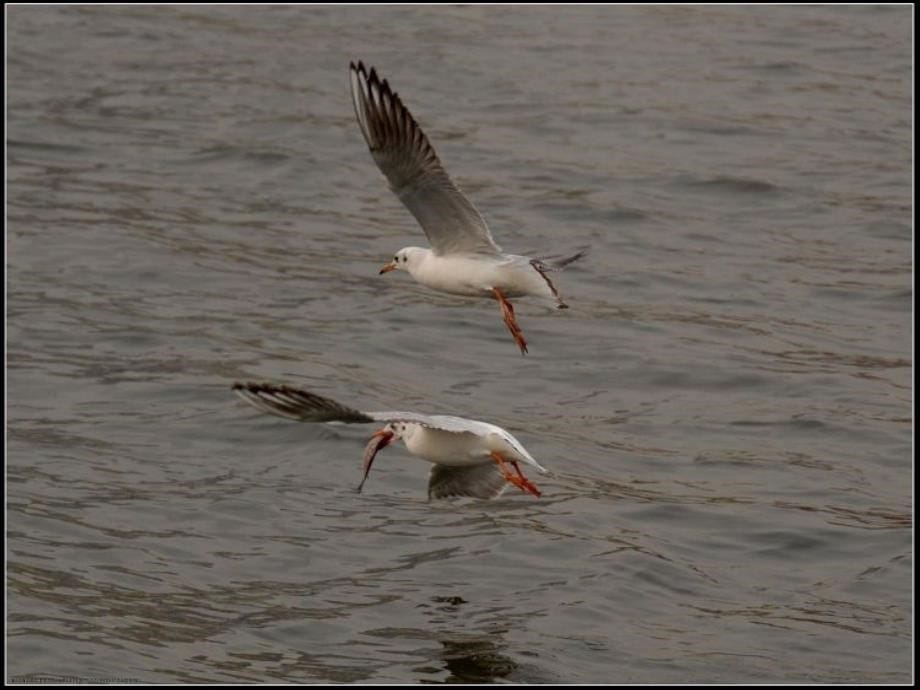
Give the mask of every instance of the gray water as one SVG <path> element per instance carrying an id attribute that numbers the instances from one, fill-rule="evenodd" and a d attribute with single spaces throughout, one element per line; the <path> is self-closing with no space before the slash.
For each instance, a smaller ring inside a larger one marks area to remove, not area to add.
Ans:
<path id="1" fill-rule="evenodd" d="M 912 11 L 910 7 L 93 7 L 8 7 L 7 678 L 132 679 L 143 682 L 908 682 L 912 677 Z M 546 256 L 590 245 L 590 257 L 557 275 L 567 312 L 522 298 L 516 308 L 531 354 L 520 356 L 493 303 L 432 293 L 402 273 L 376 274 L 398 248 L 425 240 L 377 171 L 355 123 L 347 85 L 347 63 L 360 58 L 387 77 L 425 128 L 447 168 L 483 213 L 505 250 Z M 381 453 L 363 494 L 355 493 L 368 428 L 300 424 L 258 413 L 231 394 L 236 379 L 295 384 L 364 409 L 400 408 L 484 419 L 506 426 L 553 475 L 535 477 L 542 499 L 511 491 L 494 502 L 426 500 L 427 465 L 397 445 Z"/>

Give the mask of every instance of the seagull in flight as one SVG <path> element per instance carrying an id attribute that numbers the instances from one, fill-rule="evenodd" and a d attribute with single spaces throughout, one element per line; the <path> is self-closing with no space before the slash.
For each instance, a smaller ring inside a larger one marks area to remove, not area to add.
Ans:
<path id="1" fill-rule="evenodd" d="M 460 417 L 395 411 L 381 412 L 362 412 L 316 394 L 289 386 L 266 383 L 236 382 L 232 388 L 241 398 L 264 412 L 303 422 L 375 423 L 383 422 L 384 426 L 371 435 L 363 456 L 364 477 L 356 490 L 361 491 L 377 453 L 385 447 L 401 439 L 410 453 L 431 463 L 428 490 L 429 499 L 462 496 L 486 499 L 500 496 L 509 484 L 537 497 L 542 494 L 535 485 L 523 475 L 518 463 L 531 466 L 543 474 L 547 472 L 511 433 L 496 425 Z"/>
<path id="2" fill-rule="evenodd" d="M 350 64 L 351 93 L 358 124 L 374 159 L 394 192 L 420 224 L 431 246 L 427 248 L 410 246 L 400 249 L 381 270 L 381 274 L 395 270 L 406 270 L 416 281 L 435 290 L 458 295 L 494 298 L 499 304 L 504 321 L 522 354 L 528 353 L 527 342 L 517 322 L 510 298 L 532 295 L 555 300 L 558 309 L 568 308 L 548 274 L 582 258 L 584 251 L 563 258 L 551 257 L 542 259 L 503 253 L 479 212 L 449 177 L 427 137 L 387 81 L 379 78 L 374 68 L 368 69 L 360 62 Z"/>

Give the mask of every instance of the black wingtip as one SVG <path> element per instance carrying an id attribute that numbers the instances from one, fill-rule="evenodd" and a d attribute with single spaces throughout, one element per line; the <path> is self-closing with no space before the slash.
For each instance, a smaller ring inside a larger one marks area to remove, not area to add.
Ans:
<path id="1" fill-rule="evenodd" d="M 361 81 L 368 82 L 369 80 L 367 69 L 364 64 L 360 59 L 357 63 L 350 61 L 350 70 L 351 74 L 356 75 Z M 372 73 L 373 69 L 371 69 Z"/>
<path id="2" fill-rule="evenodd" d="M 239 391 L 246 391 L 251 393 L 270 392 L 277 390 L 284 390 L 288 388 L 286 385 L 277 385 L 266 382 L 251 382 L 235 382 L 232 386 L 232 390 Z"/>
<path id="3" fill-rule="evenodd" d="M 232 390 L 243 390 L 253 392 L 257 392 L 269 386 L 271 384 L 252 382 L 238 382 L 233 383 Z"/>
<path id="4" fill-rule="evenodd" d="M 371 90 L 376 89 L 382 96 L 387 94 L 391 95 L 394 99 L 398 98 L 397 94 L 393 92 L 387 80 L 380 77 L 374 67 L 365 68 L 363 62 L 359 60 L 357 70 L 358 74 L 365 82 Z"/>

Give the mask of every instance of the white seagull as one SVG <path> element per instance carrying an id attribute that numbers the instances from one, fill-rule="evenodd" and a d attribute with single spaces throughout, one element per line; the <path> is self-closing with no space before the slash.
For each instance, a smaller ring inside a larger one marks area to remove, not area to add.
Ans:
<path id="1" fill-rule="evenodd" d="M 375 161 L 387 179 L 391 189 L 418 221 L 432 248 L 410 247 L 400 249 L 380 271 L 405 270 L 418 282 L 439 291 L 466 296 L 494 297 L 499 303 L 504 321 L 523 354 L 527 352 L 527 344 L 508 298 L 534 295 L 555 300 L 558 308 L 567 308 L 547 273 L 561 268 L 583 256 L 583 250 L 569 257 L 540 259 L 504 253 L 494 241 L 484 219 L 448 176 L 428 139 L 398 96 L 372 67 L 368 73 L 361 61 L 350 64 L 351 92 L 358 123 Z"/>
<path id="2" fill-rule="evenodd" d="M 433 463 L 429 477 L 428 499 L 464 496 L 487 499 L 499 496 L 509 483 L 539 498 L 541 492 L 521 472 L 518 462 L 531 466 L 543 473 L 547 472 L 527 451 L 514 436 L 499 426 L 459 417 L 394 411 L 384 412 L 361 412 L 324 397 L 289 386 L 264 383 L 234 383 L 233 390 L 245 400 L 263 411 L 298 421 L 356 423 L 385 422 L 384 426 L 372 435 L 366 447 L 363 458 L 364 476 L 357 490 L 361 491 L 378 451 L 401 438 L 411 454 Z"/>

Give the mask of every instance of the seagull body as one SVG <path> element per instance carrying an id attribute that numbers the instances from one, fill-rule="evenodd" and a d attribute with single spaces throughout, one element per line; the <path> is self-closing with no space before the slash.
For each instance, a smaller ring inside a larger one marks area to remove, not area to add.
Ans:
<path id="1" fill-rule="evenodd" d="M 429 477 L 429 498 L 443 498 L 453 496 L 469 496 L 479 498 L 492 498 L 501 494 L 509 483 L 538 497 L 541 493 L 522 473 L 518 466 L 519 462 L 533 467 L 542 473 L 546 472 L 512 434 L 495 424 L 459 417 L 394 411 L 376 412 L 362 412 L 315 394 L 289 386 L 257 383 L 237 383 L 232 387 L 243 399 L 263 411 L 298 421 L 360 423 L 385 422 L 384 426 L 371 436 L 364 454 L 364 477 L 358 490 L 363 486 L 378 451 L 401 438 L 410 453 L 433 464 Z"/>
<path id="2" fill-rule="evenodd" d="M 386 80 L 381 80 L 373 68 L 368 72 L 362 62 L 350 65 L 351 92 L 358 124 L 376 163 L 387 179 L 392 190 L 419 222 L 432 248 L 407 247 L 400 250 L 380 271 L 405 270 L 419 283 L 440 291 L 458 295 L 493 297 L 499 302 L 505 322 L 523 354 L 527 352 L 527 343 L 516 321 L 513 308 L 506 298 L 533 295 L 555 300 L 557 308 L 567 308 L 546 272 L 559 269 L 583 256 L 583 252 L 555 261 L 502 253 L 501 247 L 496 244 L 484 219 L 448 176 L 426 136 Z"/>
<path id="3" fill-rule="evenodd" d="M 439 255 L 430 250 L 418 247 L 409 247 L 399 251 L 394 260 L 418 282 L 433 289 L 452 294 L 465 296 L 492 297 L 494 289 L 499 289 L 505 297 L 520 297 L 528 295 L 537 295 L 548 298 L 558 298 L 550 284 L 534 267 L 530 258 L 516 255 L 499 255 L 495 260 L 485 261 L 482 254 L 462 253 Z"/>

